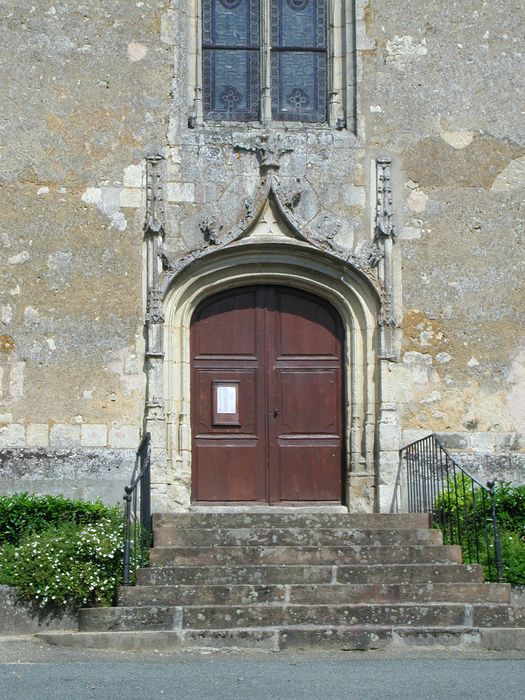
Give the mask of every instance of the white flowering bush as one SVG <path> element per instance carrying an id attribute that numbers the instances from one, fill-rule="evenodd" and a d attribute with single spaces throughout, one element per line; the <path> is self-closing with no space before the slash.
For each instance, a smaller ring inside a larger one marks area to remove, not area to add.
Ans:
<path id="1" fill-rule="evenodd" d="M 112 604 L 121 575 L 123 556 L 123 543 L 122 522 L 120 514 L 114 513 L 92 524 L 65 523 L 60 527 L 29 535 L 16 547 L 13 575 L 18 594 L 21 599 L 33 601 L 40 608 L 59 606 L 106 606 Z"/>

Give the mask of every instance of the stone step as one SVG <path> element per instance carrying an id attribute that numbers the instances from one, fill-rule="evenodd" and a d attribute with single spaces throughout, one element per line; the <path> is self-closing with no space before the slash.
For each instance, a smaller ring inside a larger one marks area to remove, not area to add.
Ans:
<path id="1" fill-rule="evenodd" d="M 511 590 L 510 584 L 470 583 L 456 583 L 452 584 L 448 583 L 404 584 L 341 584 L 299 585 L 286 587 L 285 592 L 287 601 L 292 604 L 316 605 L 323 604 L 353 604 L 440 603 L 485 603 L 506 605 L 510 600 Z"/>
<path id="2" fill-rule="evenodd" d="M 118 595 L 118 604 L 123 606 L 146 605 L 222 605 L 261 604 L 285 602 L 288 587 L 281 585 L 233 585 L 180 585 L 138 586 L 120 587 Z"/>
<path id="3" fill-rule="evenodd" d="M 427 514 L 366 513 L 360 514 L 336 513 L 275 512 L 264 511 L 259 513 L 249 512 L 219 512 L 153 513 L 153 524 L 154 528 L 166 526 L 172 527 L 214 529 L 219 528 L 248 528 L 252 527 L 269 528 L 284 528 L 288 527 L 299 528 L 306 530 L 321 528 L 387 529 L 392 528 L 400 529 L 407 528 L 427 528 L 429 524 L 429 518 Z"/>
<path id="4" fill-rule="evenodd" d="M 275 566 L 271 565 L 251 566 L 187 566 L 142 568 L 137 571 L 137 584 L 144 586 L 185 585 L 233 585 L 242 584 L 255 585 L 333 583 L 393 583 L 397 584 L 410 583 L 438 583 L 483 582 L 482 568 L 478 565 L 441 564 L 394 565 L 315 566 L 287 565 Z"/>
<path id="5" fill-rule="evenodd" d="M 260 566 L 196 566 L 154 567 L 139 569 L 137 573 L 137 585 L 154 585 L 158 586 L 179 584 L 194 585 L 215 585 L 244 584 L 259 585 L 293 583 L 332 583 L 334 566 L 282 566 L 262 565 Z"/>
<path id="6" fill-rule="evenodd" d="M 479 605 L 473 608 L 473 625 L 477 626 L 506 628 L 507 627 L 525 627 L 525 607 L 512 605 L 504 606 Z"/>
<path id="7" fill-rule="evenodd" d="M 214 544 L 225 546 L 258 546 L 281 545 L 316 546 L 331 546 L 360 545 L 387 546 L 409 544 L 442 544 L 442 534 L 440 530 L 427 528 L 411 529 L 384 529 L 316 528 L 308 530 L 293 527 L 287 528 L 272 528 L 252 527 L 207 529 L 164 526 L 154 529 L 154 543 L 156 547 L 175 546 L 208 547 Z"/>
<path id="8" fill-rule="evenodd" d="M 435 645 L 477 649 L 506 650 L 525 650 L 525 629 L 492 628 L 440 627 L 356 626 L 350 627 L 303 627 L 299 626 L 267 629 L 255 628 L 207 630 L 136 631 L 126 632 L 46 632 L 35 635 L 41 640 L 53 645 L 81 649 L 89 648 L 128 651 L 150 650 L 163 651 L 182 649 L 246 649 L 262 651 L 278 651 L 288 649 L 318 648 L 344 651 L 383 649 L 393 646 L 417 647 Z"/>
<path id="9" fill-rule="evenodd" d="M 462 562 L 461 547 L 454 545 L 421 545 L 390 547 L 384 546 L 368 546 L 310 547 L 283 545 L 285 546 L 226 546 L 204 547 L 154 547 L 150 552 L 150 562 L 151 566 L 194 565 L 221 565 L 306 564 L 318 565 L 327 564 L 353 564 L 431 563 Z"/>
<path id="10" fill-rule="evenodd" d="M 119 591 L 118 605 L 131 606 L 235 605 L 280 603 L 305 604 L 353 604 L 357 603 L 388 604 L 409 602 L 428 603 L 433 602 L 496 603 L 505 604 L 510 601 L 510 584 L 471 583 L 435 584 L 347 584 L 285 585 L 251 586 L 247 585 L 206 585 L 202 586 L 180 585 L 122 587 Z"/>
<path id="11" fill-rule="evenodd" d="M 79 611 L 79 631 L 111 631 L 196 629 L 223 629 L 256 627 L 329 626 L 386 626 L 505 627 L 525 627 L 525 619 L 510 615 L 510 606 L 494 606 L 493 615 L 490 606 L 478 606 L 470 604 L 447 604 L 443 603 L 423 604 L 410 603 L 390 605 L 356 604 L 352 605 L 296 605 L 286 604 L 219 606 L 144 606 L 86 609 Z"/>

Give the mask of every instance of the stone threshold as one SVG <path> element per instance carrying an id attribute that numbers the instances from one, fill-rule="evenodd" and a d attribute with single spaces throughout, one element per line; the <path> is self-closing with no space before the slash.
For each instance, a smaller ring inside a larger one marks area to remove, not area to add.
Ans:
<path id="1" fill-rule="evenodd" d="M 299 505 L 276 506 L 266 505 L 251 505 L 191 505 L 186 512 L 195 513 L 231 513 L 276 514 L 299 513 L 311 514 L 330 513 L 349 513 L 348 507 L 341 505 L 325 505 L 321 506 L 309 505 L 305 506 Z"/>

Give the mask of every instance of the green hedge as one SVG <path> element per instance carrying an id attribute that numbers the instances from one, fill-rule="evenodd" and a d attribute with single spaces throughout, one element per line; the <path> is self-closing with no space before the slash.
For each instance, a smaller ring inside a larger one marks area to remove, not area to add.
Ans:
<path id="1" fill-rule="evenodd" d="M 0 498 L 0 584 L 16 586 L 19 599 L 35 602 L 39 608 L 73 606 L 92 606 L 111 605 L 122 573 L 123 551 L 123 535 L 122 512 L 119 507 L 109 507 L 99 502 L 93 503 L 56 496 L 36 496 L 23 493 Z"/>
<path id="2" fill-rule="evenodd" d="M 109 507 L 100 502 L 89 502 L 76 499 L 69 499 L 62 496 L 42 496 L 25 493 L 19 493 L 11 496 L 0 497 L 0 545 L 7 543 L 18 545 L 22 538 L 26 537 L 28 532 L 39 533 L 52 527 L 59 527 L 66 522 L 80 524 L 93 524 L 121 510 L 115 507 Z"/>

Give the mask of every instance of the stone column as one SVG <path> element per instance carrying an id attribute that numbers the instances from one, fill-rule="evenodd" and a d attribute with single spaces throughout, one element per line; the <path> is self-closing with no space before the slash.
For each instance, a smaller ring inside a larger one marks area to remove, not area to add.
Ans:
<path id="1" fill-rule="evenodd" d="M 379 266 L 379 278 L 382 289 L 382 304 L 379 318 L 380 334 L 379 367 L 380 404 L 377 435 L 378 445 L 376 452 L 377 467 L 377 507 L 382 512 L 390 512 L 396 482 L 398 467 L 398 454 L 401 438 L 401 429 L 395 387 L 395 363 L 397 359 L 395 334 L 397 326 L 395 296 L 396 288 L 395 281 L 394 248 L 396 237 L 393 210 L 391 175 L 391 160 L 387 158 L 376 159 L 376 211 L 374 240 L 381 254 Z"/>
<path id="2" fill-rule="evenodd" d="M 146 404 L 144 426 L 145 432 L 150 432 L 152 437 L 152 471 L 151 478 L 152 500 L 152 510 L 163 511 L 167 510 L 167 468 L 166 425 L 163 395 L 164 347 L 164 315 L 160 282 L 161 264 L 159 253 L 164 237 L 162 175 L 163 156 L 153 155 L 146 158 L 146 175 L 147 205 L 145 226 L 146 260 L 146 284 L 147 300 L 145 321 L 146 341 L 145 359 L 147 380 L 146 389 Z"/>

